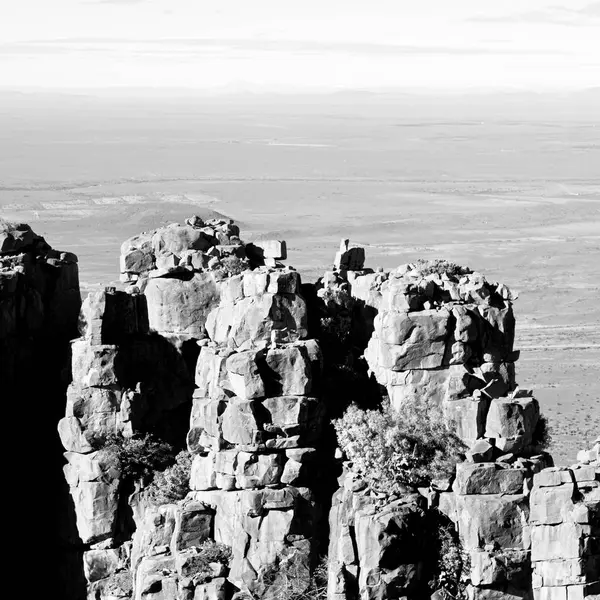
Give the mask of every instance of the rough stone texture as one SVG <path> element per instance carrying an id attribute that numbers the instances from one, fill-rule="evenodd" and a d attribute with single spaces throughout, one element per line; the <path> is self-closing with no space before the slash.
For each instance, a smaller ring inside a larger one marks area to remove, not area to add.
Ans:
<path id="1" fill-rule="evenodd" d="M 5 390 L 14 387 L 25 373 L 21 372 L 26 363 L 36 352 L 35 345 L 42 340 L 56 338 L 57 342 L 69 338 L 76 329 L 77 317 L 81 301 L 79 287 L 77 257 L 73 254 L 54 250 L 26 224 L 8 224 L 0 219 L 0 379 Z"/>
<path id="2" fill-rule="evenodd" d="M 42 525 L 45 557 L 36 564 L 36 577 L 58 597 L 69 599 L 85 591 L 78 586 L 84 582 L 81 550 L 73 543 L 76 538 L 75 520 L 62 470 L 63 461 L 55 427 L 65 403 L 65 391 L 69 376 L 68 371 L 70 340 L 77 336 L 77 321 L 81 302 L 77 258 L 75 254 L 54 249 L 27 224 L 6 222 L 0 214 L 0 396 L 3 401 L 5 423 L 11 427 L 26 428 L 29 440 L 36 440 L 33 454 L 17 453 L 5 462 L 5 476 L 12 490 L 8 537 L 15 556 L 28 557 L 31 551 L 31 541 L 40 537 L 40 520 L 30 518 L 40 510 L 40 490 L 43 494 L 44 514 L 48 516 Z M 32 575 L 27 559 L 11 562 L 10 575 L 16 580 L 25 581 Z M 35 457 L 35 475 L 32 475 L 30 455 Z"/>
<path id="3" fill-rule="evenodd" d="M 273 570 L 281 560 L 294 562 L 293 578 L 308 581 L 308 571 L 315 548 L 315 528 L 319 517 L 318 508 L 308 488 L 311 484 L 311 473 L 306 467 L 314 453 L 310 446 L 319 438 L 323 416 L 322 406 L 317 397 L 306 395 L 313 392 L 313 371 L 321 363 L 318 349 L 313 342 L 299 342 L 263 345 L 258 349 L 235 352 L 212 342 L 203 346 L 197 363 L 196 380 L 198 387 L 195 392 L 188 436 L 188 448 L 195 453 L 190 482 L 194 498 L 212 507 L 215 512 L 214 536 L 216 540 L 232 547 L 233 557 L 229 579 L 236 586 L 268 598 L 278 590 L 277 578 L 273 579 Z"/>
<path id="4" fill-rule="evenodd" d="M 182 354 L 173 341 L 149 333 L 143 316 L 139 327 L 123 320 L 123 316 L 114 306 L 139 307 L 131 311 L 133 315 L 145 314 L 145 297 L 107 289 L 90 295 L 83 305 L 81 317 L 82 337 L 72 343 L 72 382 L 68 390 L 65 416 L 58 424 L 62 445 L 69 451 L 86 453 L 107 436 L 118 434 L 127 437 L 146 430 L 166 412 L 176 408 L 191 399 L 192 383 Z M 105 341 L 118 341 L 118 344 L 106 344 Z"/>
<path id="5" fill-rule="evenodd" d="M 329 518 L 330 536 L 328 559 L 328 599 L 333 600 L 344 600 L 348 598 L 359 598 L 363 600 L 385 600 L 391 597 L 411 597 L 419 588 L 420 576 L 427 553 L 422 533 L 424 522 L 424 498 L 416 494 L 409 494 L 383 507 L 364 490 L 354 492 L 355 483 L 351 475 L 347 475 L 341 479 L 341 486 L 334 496 Z"/>
<path id="6" fill-rule="evenodd" d="M 207 315 L 218 302 L 218 293 L 213 273 L 193 273 L 190 278 L 181 279 L 176 277 L 162 278 L 153 278 L 149 280 L 144 292 L 148 303 L 149 325 L 152 330 L 162 334 L 183 334 L 198 339 L 202 336 Z"/>
<path id="7" fill-rule="evenodd" d="M 80 338 L 72 344 L 72 381 L 67 394 L 65 415 L 58 427 L 67 462 L 63 471 L 73 499 L 89 599 L 184 600 L 230 600 L 236 591 L 265 600 L 282 598 L 282 587 L 292 582 L 297 594 L 307 589 L 317 550 L 325 485 L 321 477 L 328 456 L 324 404 L 320 396 L 323 362 L 318 342 L 308 339 L 310 321 L 298 273 L 278 262 L 287 258 L 286 242 L 268 241 L 244 245 L 233 222 L 195 218 L 133 238 L 122 244 L 121 279 L 129 284 L 126 292 L 110 289 L 90 294 L 81 309 Z M 506 286 L 489 282 L 479 273 L 406 265 L 390 273 L 364 269 L 364 251 L 343 240 L 333 268 L 316 287 L 326 313 L 344 318 L 377 383 L 387 391 L 394 407 L 420 401 L 443 418 L 469 447 L 453 478 L 391 498 L 373 493 L 345 465 L 329 514 L 328 599 L 335 600 L 420 599 L 431 555 L 424 532 L 428 511 L 436 509 L 453 521 L 471 564 L 469 598 L 476 599 L 593 598 L 599 585 L 599 444 L 579 454 L 580 464 L 558 469 L 535 444 L 540 410 L 536 399 L 515 384 L 513 295 Z M 118 467 L 97 447 L 109 435 L 133 436 L 150 430 L 173 435 L 181 446 L 185 434 L 172 426 L 183 414 L 188 424 L 187 449 L 193 454 L 189 495 L 176 503 L 153 507 L 144 491 L 147 480 L 126 485 Z M 13 300 L 21 275 L 18 252 L 37 243 L 34 234 L 22 229 L 0 238 L 0 260 L 10 259 L 11 269 L 0 271 L 0 342 L 9 339 L 21 314 Z M 232 548 L 232 564 L 200 574 L 199 549 L 206 540 L 215 540 Z M 41 322 L 40 299 L 33 291 L 28 296 L 27 326 L 34 328 Z M 75 264 L 68 255 L 46 259 L 51 267 Z"/>
<path id="8" fill-rule="evenodd" d="M 376 311 L 365 355 L 370 368 L 380 384 L 385 386 L 394 406 L 416 401 L 439 407 L 450 421 L 455 421 L 457 430 L 469 443 L 485 435 L 486 420 L 491 400 L 506 397 L 513 403 L 511 394 L 515 388 L 514 364 L 517 354 L 513 352 L 514 330 L 511 295 L 504 286 L 487 282 L 480 274 L 467 272 L 463 275 L 425 273 L 416 265 L 407 265 L 392 273 L 373 273 L 368 270 L 347 272 L 342 269 L 326 274 L 322 281 L 323 288 L 320 294 L 338 298 L 345 294 Z M 529 410 L 526 415 L 528 432 L 536 418 L 535 411 Z M 495 436 L 508 437 L 507 429 L 497 430 L 490 425 Z M 501 415 L 493 414 L 503 423 Z M 519 439 L 524 444 L 531 440 Z"/>
<path id="9" fill-rule="evenodd" d="M 365 260 L 365 253 L 364 248 L 358 247 L 349 247 L 349 240 L 342 239 L 339 250 L 336 255 L 334 261 L 334 268 L 339 270 L 348 271 L 358 271 L 363 268 Z"/>
<path id="10" fill-rule="evenodd" d="M 563 468 L 545 469 L 534 476 L 530 498 L 531 510 L 531 552 L 535 598 L 575 597 L 586 598 L 598 597 L 600 593 L 600 461 L 594 459 L 594 448 L 589 456 L 585 450 L 580 456 L 586 459 L 585 464 L 574 465 L 571 469 Z M 597 453 L 598 441 L 595 446 Z"/>

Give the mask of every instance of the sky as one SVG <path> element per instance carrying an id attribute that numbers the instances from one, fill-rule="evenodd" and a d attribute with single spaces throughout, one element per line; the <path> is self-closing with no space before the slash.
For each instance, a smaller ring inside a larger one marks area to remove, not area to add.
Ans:
<path id="1" fill-rule="evenodd" d="M 345 90 L 419 90 L 454 91 L 487 90 L 570 91 L 600 86 L 600 1 L 578 0 L 141 0 L 0 0 L 0 88 L 65 90 L 145 88 L 164 90 L 183 88 L 207 92 L 329 92 Z"/>

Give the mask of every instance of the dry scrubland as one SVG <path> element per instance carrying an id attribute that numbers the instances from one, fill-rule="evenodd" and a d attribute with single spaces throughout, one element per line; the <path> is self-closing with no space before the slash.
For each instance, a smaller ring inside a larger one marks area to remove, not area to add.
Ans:
<path id="1" fill-rule="evenodd" d="M 0 104 L 0 215 L 29 222 L 55 246 L 78 253 L 84 289 L 93 289 L 117 278 L 120 243 L 132 234 L 195 214 L 226 215 L 241 223 L 247 240 L 278 236 L 288 241 L 289 261 L 308 279 L 317 277 L 330 263 L 341 236 L 367 247 L 367 265 L 389 267 L 418 258 L 443 258 L 465 264 L 521 292 L 517 304 L 517 347 L 522 350 L 517 372 L 521 385 L 534 388 L 555 432 L 552 451 L 560 463 L 572 463 L 577 449 L 588 446 L 600 429 L 600 179 L 597 172 L 599 122 L 584 110 L 531 98 L 450 100 L 444 105 L 400 98 L 393 102 L 345 98 L 336 100 L 213 106 L 188 100 L 151 103 L 66 98 L 3 96 Z"/>

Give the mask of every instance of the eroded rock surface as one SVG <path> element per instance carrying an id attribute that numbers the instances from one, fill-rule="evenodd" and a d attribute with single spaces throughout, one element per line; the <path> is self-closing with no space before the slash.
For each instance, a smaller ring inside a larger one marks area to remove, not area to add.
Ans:
<path id="1" fill-rule="evenodd" d="M 598 444 L 580 454 L 577 466 L 554 468 L 551 457 L 540 450 L 544 431 L 537 399 L 517 386 L 515 375 L 513 292 L 467 269 L 416 263 L 390 272 L 366 270 L 364 250 L 343 240 L 331 271 L 315 286 L 302 287 L 298 272 L 280 263 L 288 257 L 285 242 L 274 240 L 244 245 L 233 222 L 192 217 L 185 222 L 128 239 L 122 246 L 121 269 L 126 291 L 111 289 L 89 295 L 81 309 L 80 338 L 72 343 L 72 379 L 59 432 L 66 454 L 65 474 L 74 503 L 90 599 L 211 600 L 292 598 L 309 592 L 328 521 L 328 596 L 329 600 L 378 600 L 425 597 L 432 571 L 431 515 L 445 519 L 457 535 L 470 565 L 466 587 L 471 599 L 515 598 L 542 600 L 592 598 L 599 593 L 599 481 Z M 370 490 L 341 455 L 333 462 L 334 443 L 327 417 L 350 401 L 331 389 L 330 370 L 350 375 L 363 354 L 376 389 L 397 408 L 416 403 L 440 415 L 468 447 L 452 478 L 391 496 Z M 103 441 L 113 436 L 129 439 L 150 431 L 192 454 L 189 491 L 183 500 L 157 505 L 148 493 L 148 480 L 130 481 L 103 450 Z M 232 549 L 229 565 L 202 563 L 202 547 L 214 541 Z M 26 232 L 2 243 L 17 252 Z M 339 489 L 330 496 L 339 468 Z M 344 359 L 346 345 L 356 362 Z M 315 305 L 321 322 L 315 326 Z"/>
<path id="2" fill-rule="evenodd" d="M 36 568 L 37 578 L 63 598 L 80 592 L 81 553 L 69 546 L 76 533 L 65 484 L 61 471 L 60 444 L 57 439 L 55 427 L 65 403 L 65 389 L 68 383 L 69 341 L 77 335 L 77 322 L 81 301 L 80 297 L 77 258 L 74 254 L 54 249 L 27 225 L 7 222 L 0 218 L 0 397 L 6 410 L 4 420 L 7 425 L 22 427 L 35 446 L 35 475 L 31 475 L 31 453 L 17 453 L 6 461 L 5 477 L 10 483 L 12 505 L 9 536 L 16 556 L 24 557 L 29 555 L 31 540 L 39 537 L 40 527 L 39 520 L 30 517 L 39 512 L 41 490 L 44 496 L 44 511 L 51 516 L 43 527 L 46 557 Z M 11 569 L 13 577 L 24 580 L 30 573 L 27 560 L 17 560 L 17 570 Z"/>

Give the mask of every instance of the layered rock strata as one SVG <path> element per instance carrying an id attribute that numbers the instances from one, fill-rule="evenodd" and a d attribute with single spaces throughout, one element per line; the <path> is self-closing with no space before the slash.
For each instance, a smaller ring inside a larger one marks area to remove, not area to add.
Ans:
<path id="1" fill-rule="evenodd" d="M 470 567 L 468 592 L 471 599 L 510 598 L 560 599 L 596 597 L 600 578 L 597 535 L 600 473 L 592 449 L 589 465 L 555 471 L 550 456 L 537 450 L 545 424 L 540 421 L 539 404 L 529 391 L 520 390 L 515 382 L 514 319 L 511 303 L 516 296 L 504 285 L 489 282 L 482 275 L 441 265 L 410 264 L 391 272 L 365 270 L 358 260 L 353 270 L 342 257 L 351 250 L 343 240 L 334 271 L 324 274 L 319 293 L 331 308 L 331 314 L 340 316 L 345 309 L 368 325 L 365 348 L 364 356 L 376 381 L 385 388 L 394 407 L 417 403 L 439 413 L 467 446 L 466 461 L 458 465 L 453 481 L 437 482 L 430 490 L 420 490 L 430 509 L 436 509 L 454 522 Z M 371 530 L 378 531 L 378 517 L 389 516 L 391 507 L 408 499 L 411 495 L 384 503 L 349 474 L 343 477 L 330 514 L 329 597 L 338 600 L 359 597 L 364 600 L 414 595 L 419 586 L 419 544 L 410 544 L 415 552 L 390 563 L 387 534 L 381 534 L 367 556 L 361 553 L 365 528 L 356 528 L 367 510 Z M 395 527 L 410 532 L 410 518 Z"/>
<path id="2" fill-rule="evenodd" d="M 77 257 L 73 253 L 55 250 L 26 224 L 10 224 L 0 222 L 0 375 L 4 389 L 22 384 L 36 354 L 36 347 L 41 341 L 55 338 L 58 346 L 62 341 L 67 340 L 76 332 L 77 318 L 81 302 L 79 288 Z"/>
<path id="3" fill-rule="evenodd" d="M 536 398 L 515 384 L 513 292 L 466 269 L 419 263 L 388 272 L 364 269 L 364 251 L 343 240 L 333 268 L 315 288 L 321 299 L 321 329 L 311 324 L 298 273 L 282 264 L 288 252 L 280 240 L 244 245 L 233 222 L 197 218 L 135 237 L 122 244 L 121 269 L 126 291 L 110 289 L 89 296 L 81 310 L 81 337 L 72 344 L 72 382 L 68 390 L 66 415 L 58 426 L 68 462 L 65 472 L 76 509 L 89 597 L 98 600 L 133 597 L 137 600 L 225 600 L 247 598 L 285 598 L 306 594 L 326 523 L 323 472 L 328 479 L 332 449 L 327 432 L 326 402 L 348 402 L 321 391 L 335 365 L 323 360 L 320 341 L 309 336 L 350 338 L 355 356 L 362 353 L 372 377 L 396 407 L 418 403 L 439 414 L 466 444 L 468 449 L 453 478 L 392 497 L 371 491 L 345 461 L 329 514 L 328 597 L 332 600 L 422 598 L 433 570 L 430 538 L 423 534 L 433 514 L 447 517 L 453 524 L 470 565 L 466 590 L 472 599 L 521 598 L 573 600 L 598 595 L 598 537 L 599 475 L 597 445 L 580 456 L 581 465 L 559 470 L 539 448 L 544 425 Z M 144 481 L 127 486 L 119 466 L 103 451 L 102 441 L 114 436 L 126 439 L 151 431 L 188 450 L 192 457 L 188 495 L 179 502 L 158 505 L 148 496 Z M 201 566 L 204 544 L 216 542 L 232 548 L 229 566 L 214 564 L 208 576 Z"/>
<path id="4" fill-rule="evenodd" d="M 128 574 L 135 598 L 172 598 L 174 593 L 202 597 L 223 594 L 226 586 L 210 591 L 179 567 L 201 542 L 210 538 L 232 547 L 233 555 L 228 579 L 233 586 L 276 597 L 285 563 L 285 578 L 307 582 L 316 547 L 314 534 L 319 512 L 311 491 L 317 454 L 315 449 L 324 415 L 317 387 L 322 366 L 318 342 L 307 339 L 306 305 L 299 292 L 299 274 L 278 262 L 285 257 L 285 244 L 270 241 L 244 246 L 239 240 L 237 227 L 227 222 L 192 219 L 185 225 L 164 228 L 124 242 L 121 262 L 123 277 L 129 284 L 126 292 L 110 289 L 88 296 L 81 310 L 81 337 L 73 343 L 73 380 L 68 390 L 66 414 L 58 426 L 69 464 L 64 468 L 77 514 L 77 524 L 82 543 L 87 546 L 84 563 L 92 598 L 127 594 L 127 586 L 114 584 Z M 127 498 L 120 471 L 105 455 L 102 442 L 113 436 L 127 438 L 148 431 L 162 431 L 180 408 L 187 409 L 189 424 L 187 446 L 194 455 L 188 498 L 179 505 L 156 508 L 138 492 L 130 498 L 134 520 L 127 519 Z"/>
<path id="5" fill-rule="evenodd" d="M 44 508 L 52 517 L 44 529 L 44 545 L 46 557 L 37 568 L 38 578 L 62 597 L 67 597 L 78 584 L 79 554 L 71 551 L 69 544 L 74 534 L 66 487 L 61 472 L 60 444 L 56 435 L 55 427 L 64 406 L 64 396 L 68 378 L 69 340 L 76 337 L 80 300 L 77 258 L 74 254 L 54 249 L 27 225 L 10 223 L 0 219 L 0 397 L 6 410 L 4 417 L 6 424 L 21 424 L 26 428 L 28 437 L 40 451 L 35 460 L 35 476 L 31 472 L 28 453 L 17 453 L 6 461 L 6 476 L 13 499 L 9 529 L 15 529 L 8 534 L 15 556 L 24 557 L 30 550 L 30 540 L 39 536 L 39 523 L 30 516 L 39 512 L 40 494 L 44 497 Z M 17 579 L 21 579 L 17 571 L 24 567 L 23 581 L 31 574 L 26 561 L 18 560 L 12 573 Z"/>

